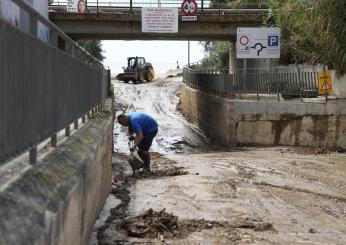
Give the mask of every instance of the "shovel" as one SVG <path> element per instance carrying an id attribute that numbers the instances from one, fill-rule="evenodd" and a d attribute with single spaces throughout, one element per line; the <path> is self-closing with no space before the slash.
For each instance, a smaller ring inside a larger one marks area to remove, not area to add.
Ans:
<path id="1" fill-rule="evenodd" d="M 135 149 L 135 150 L 131 152 L 130 156 L 127 157 L 127 159 L 133 171 L 134 172 L 139 169 L 143 167 L 144 166 L 144 162 L 139 155 L 137 149 Z M 128 144 L 130 149 L 133 148 L 134 144 L 134 140 L 129 140 Z"/>

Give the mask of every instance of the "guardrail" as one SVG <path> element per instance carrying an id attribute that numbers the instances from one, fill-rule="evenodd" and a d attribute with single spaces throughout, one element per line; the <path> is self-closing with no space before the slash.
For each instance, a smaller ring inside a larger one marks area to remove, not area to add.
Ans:
<path id="1" fill-rule="evenodd" d="M 26 33 L 0 19 L 0 104 L 0 166 L 12 158 L 29 150 L 30 154 L 30 163 L 36 163 L 37 145 L 47 139 L 51 138 L 51 146 L 57 146 L 57 132 L 64 129 L 67 137 L 70 133 L 70 126 L 73 122 L 76 129 L 79 118 L 85 123 L 85 117 L 98 112 L 107 95 L 107 91 L 110 81 L 110 74 L 99 61 L 83 50 L 59 29 L 25 2 L 21 0 L 12 0 L 30 15 L 30 33 Z M 37 38 L 37 25 L 38 21 L 47 26 L 53 37 L 58 37 L 65 41 L 62 46 L 61 41 L 51 39 L 48 44 Z"/>
<path id="2" fill-rule="evenodd" d="M 88 8 L 89 7 L 131 7 L 129 6 L 136 7 L 180 7 L 182 2 L 181 0 L 154 0 L 150 1 L 146 0 L 142 1 L 143 0 L 127 0 L 129 1 L 121 0 L 116 0 L 112 1 L 108 0 L 88 0 L 87 2 L 86 0 Z M 211 4 L 210 0 L 197 0 L 196 3 L 198 4 L 199 8 L 203 7 L 204 8 L 208 8 Z M 55 1 L 49 5 L 53 6 L 66 6 L 67 4 L 67 0 L 57 0 L 59 1 Z M 224 6 L 226 6 L 225 3 Z"/>
<path id="3" fill-rule="evenodd" d="M 284 98 L 299 97 L 297 98 L 310 97 L 318 97 L 318 75 L 316 71 L 302 71 L 298 67 L 295 72 L 290 67 L 286 72 L 282 68 L 260 69 L 236 70 L 233 74 L 229 74 L 227 70 L 205 69 L 196 64 L 192 64 L 189 66 L 184 67 L 183 75 L 183 79 L 185 83 L 194 88 L 205 92 L 222 95 L 223 96 L 232 97 L 236 94 L 256 94 L 259 101 L 259 94 L 276 94 L 279 101 L 280 101 L 280 95 Z"/>
<path id="4" fill-rule="evenodd" d="M 130 12 L 134 12 L 139 11 L 141 7 L 173 7 L 180 8 L 181 6 L 182 0 L 154 0 L 150 1 L 146 0 L 128 0 L 130 1 L 118 0 L 111 1 L 109 0 L 88 0 L 87 3 L 88 12 L 110 11 L 118 9 L 123 9 L 128 8 Z M 235 9 L 231 7 L 230 3 L 227 3 L 223 0 L 214 1 L 206 0 L 195 0 L 198 6 L 198 10 L 197 14 L 213 13 L 222 14 L 229 13 L 229 12 L 238 14 L 245 13 L 260 13 L 258 12 L 268 13 L 268 9 L 266 5 L 254 4 L 255 5 L 248 4 L 248 7 L 244 9 Z M 60 6 L 66 8 L 67 4 L 67 0 L 58 0 L 50 4 L 50 9 L 58 10 Z M 263 7 L 263 9 L 258 7 Z"/>

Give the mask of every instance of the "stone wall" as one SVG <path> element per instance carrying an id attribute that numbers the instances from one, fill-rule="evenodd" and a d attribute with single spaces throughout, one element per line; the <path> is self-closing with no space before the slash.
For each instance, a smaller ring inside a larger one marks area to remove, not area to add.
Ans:
<path id="1" fill-rule="evenodd" d="M 210 138 L 224 145 L 230 145 L 245 144 L 250 145 L 254 144 L 259 145 L 285 145 L 308 146 L 335 148 L 346 149 L 346 100 L 339 99 L 335 100 L 328 100 L 327 104 L 323 99 L 308 102 L 292 101 L 279 102 L 274 100 L 264 100 L 260 101 L 252 100 L 232 100 L 212 95 L 195 90 L 187 86 L 183 86 L 181 96 L 183 114 L 208 134 Z"/>
<path id="2" fill-rule="evenodd" d="M 112 104 L 111 100 L 107 100 L 105 109 L 45 157 L 42 161 L 33 166 L 18 179 L 0 192 L 0 244 L 38 244 L 53 244 L 70 245 L 86 244 L 89 239 L 93 225 L 111 189 L 112 173 L 111 166 L 113 125 Z"/>

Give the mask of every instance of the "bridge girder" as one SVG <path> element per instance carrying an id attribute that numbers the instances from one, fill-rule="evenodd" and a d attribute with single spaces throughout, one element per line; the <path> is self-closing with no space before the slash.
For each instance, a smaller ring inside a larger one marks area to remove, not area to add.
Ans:
<path id="1" fill-rule="evenodd" d="M 216 14 L 198 15 L 198 21 L 182 22 L 179 15 L 179 27 L 177 33 L 143 33 L 141 30 L 141 17 L 140 13 L 129 14 L 121 13 L 88 13 L 84 14 L 61 12 L 50 12 L 49 16 L 52 21 L 73 39 L 89 39 L 112 40 L 219 40 L 236 41 L 236 31 L 237 27 L 254 27 L 262 25 L 264 16 L 263 13 Z"/>

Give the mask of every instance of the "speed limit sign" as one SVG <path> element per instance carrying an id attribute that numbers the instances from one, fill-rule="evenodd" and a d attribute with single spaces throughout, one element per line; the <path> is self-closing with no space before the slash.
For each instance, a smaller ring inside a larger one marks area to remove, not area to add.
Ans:
<path id="1" fill-rule="evenodd" d="M 181 5 L 181 7 L 183 15 L 191 16 L 195 15 L 198 9 L 198 8 L 197 4 L 195 0 L 184 0 Z"/>

